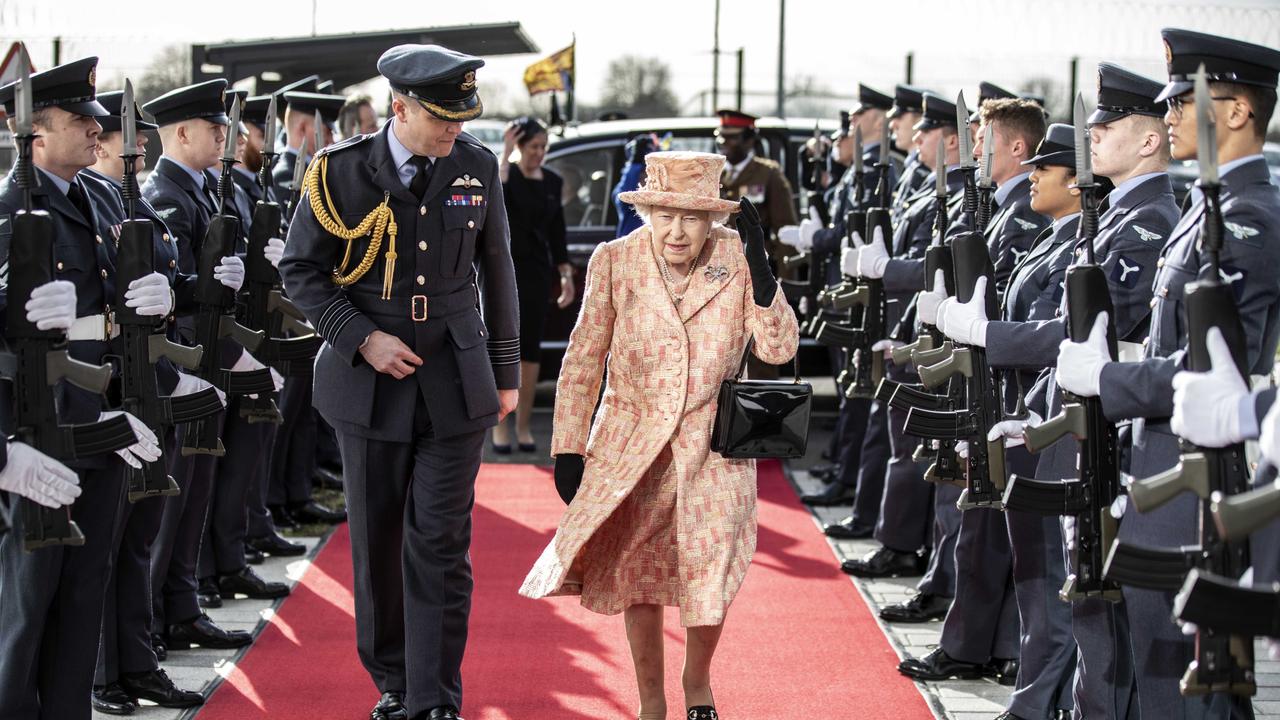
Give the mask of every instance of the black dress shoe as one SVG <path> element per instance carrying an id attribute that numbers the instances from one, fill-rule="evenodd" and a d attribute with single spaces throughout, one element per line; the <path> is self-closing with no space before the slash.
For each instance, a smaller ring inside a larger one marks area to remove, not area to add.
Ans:
<path id="1" fill-rule="evenodd" d="M 289 506 L 289 513 L 300 523 L 319 523 L 336 524 L 345 522 L 347 517 L 345 511 L 333 510 L 322 505 L 314 500 L 297 505 Z"/>
<path id="2" fill-rule="evenodd" d="M 131 715 L 138 709 L 138 704 L 135 699 L 123 690 L 118 683 L 112 683 L 102 687 L 95 687 L 91 694 L 91 706 L 94 711 L 111 715 Z"/>
<path id="3" fill-rule="evenodd" d="M 874 533 L 874 527 L 861 527 L 854 525 L 852 516 L 849 516 L 837 523 L 827 524 L 824 528 L 824 534 L 828 537 L 840 540 L 850 540 L 871 538 Z"/>
<path id="4" fill-rule="evenodd" d="M 274 505 L 269 507 L 273 523 L 277 529 L 293 529 L 297 527 L 298 523 L 284 506 Z"/>
<path id="5" fill-rule="evenodd" d="M 253 548 L 246 542 L 244 551 L 246 562 L 250 565 L 261 565 L 265 560 L 265 556 L 263 552 Z"/>
<path id="6" fill-rule="evenodd" d="M 168 626 L 166 638 L 167 648 L 175 650 L 184 650 L 194 646 L 210 649 L 233 649 L 246 646 L 252 643 L 252 635 L 243 631 L 227 631 L 217 626 L 208 616 L 202 614 L 191 620 Z"/>
<path id="7" fill-rule="evenodd" d="M 313 477 L 313 485 L 318 486 L 323 489 L 331 488 L 340 490 L 343 486 L 343 482 L 341 469 L 334 469 L 323 467 L 317 467 L 314 472 Z"/>
<path id="8" fill-rule="evenodd" d="M 520 442 L 518 445 L 518 450 L 522 453 L 533 453 L 537 452 L 537 446 L 536 442 L 527 443 Z"/>
<path id="9" fill-rule="evenodd" d="M 292 542 L 274 533 L 266 536 L 246 539 L 246 546 L 256 551 L 275 557 L 288 557 L 304 555 L 307 551 L 306 545 Z"/>
<path id="10" fill-rule="evenodd" d="M 934 681 L 953 679 L 976 679 L 984 676 L 986 668 L 984 664 L 964 662 L 952 658 L 940 647 L 922 658 L 907 658 L 900 662 L 898 670 L 901 674 L 917 680 Z"/>
<path id="11" fill-rule="evenodd" d="M 873 578 L 894 577 L 909 577 L 918 576 L 923 573 L 925 564 L 919 554 L 898 552 L 886 547 L 882 547 L 862 558 L 843 561 L 841 568 L 842 572 L 859 577 Z"/>
<path id="12" fill-rule="evenodd" d="M 852 504 L 855 498 L 855 490 L 833 482 L 821 492 L 805 494 L 800 497 L 801 502 L 807 505 L 823 507 Z"/>
<path id="13" fill-rule="evenodd" d="M 1019 716 L 1009 711 L 1005 711 L 1007 712 L 1002 713 L 995 718 L 995 720 L 1027 720 Z"/>
<path id="14" fill-rule="evenodd" d="M 250 568 L 246 566 L 237 573 L 220 576 L 218 580 L 218 586 L 222 599 L 234 599 L 237 594 L 243 594 L 252 599 L 275 599 L 288 596 L 290 591 L 285 583 L 267 581 L 259 576 Z"/>
<path id="15" fill-rule="evenodd" d="M 162 668 L 147 672 L 122 674 L 119 684 L 122 689 L 134 698 L 150 701 L 161 707 L 178 709 L 196 707 L 204 704 L 204 697 L 200 692 L 187 691 L 177 688 Z"/>
<path id="16" fill-rule="evenodd" d="M 407 709 L 403 706 L 403 693 L 395 692 L 387 692 L 382 694 L 381 698 L 370 713 L 370 720 L 408 720 L 409 716 Z"/>
<path id="17" fill-rule="evenodd" d="M 451 706 L 440 706 L 442 707 L 433 708 L 426 717 L 430 720 L 462 720 L 456 709 Z"/>
<path id="18" fill-rule="evenodd" d="M 988 664 L 985 676 L 994 679 L 1002 686 L 1012 686 L 1016 685 L 1020 664 L 1019 659 L 999 659 L 993 658 Z"/>
<path id="19" fill-rule="evenodd" d="M 810 476 L 828 482 L 833 478 L 837 470 L 836 464 L 826 463 L 811 467 L 807 471 Z"/>
<path id="20" fill-rule="evenodd" d="M 200 580 L 197 591 L 197 598 L 199 606 L 206 609 L 222 607 L 222 598 L 219 593 L 217 582 L 212 578 L 206 578 Z"/>
<path id="21" fill-rule="evenodd" d="M 713 706 L 695 706 L 689 708 L 687 712 L 687 720 L 719 720 L 719 716 Z"/>
<path id="22" fill-rule="evenodd" d="M 907 601 L 885 606 L 879 612 L 879 617 L 888 622 L 911 623 L 920 623 L 944 619 L 953 599 L 928 593 L 920 592 Z"/>
<path id="23" fill-rule="evenodd" d="M 153 650 L 159 662 L 164 662 L 167 658 L 167 645 L 163 636 L 158 633 L 151 633 L 151 641 Z"/>
<path id="24" fill-rule="evenodd" d="M 506 456 L 512 454 L 512 447 L 510 443 L 501 444 L 495 443 L 491 443 L 491 447 L 494 454 Z"/>

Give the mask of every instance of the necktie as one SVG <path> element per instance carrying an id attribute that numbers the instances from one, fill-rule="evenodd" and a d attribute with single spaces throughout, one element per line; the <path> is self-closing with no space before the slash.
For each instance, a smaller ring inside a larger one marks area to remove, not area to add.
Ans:
<path id="1" fill-rule="evenodd" d="M 67 194 L 67 197 L 81 214 L 83 218 L 87 223 L 92 224 L 94 220 L 91 208 L 79 184 L 74 182 L 70 184 Z"/>
<path id="2" fill-rule="evenodd" d="M 410 183 L 409 188 L 414 195 L 422 201 L 424 195 L 430 182 L 432 171 L 434 168 L 428 157 L 415 155 L 410 161 L 416 169 L 415 174 Z"/>

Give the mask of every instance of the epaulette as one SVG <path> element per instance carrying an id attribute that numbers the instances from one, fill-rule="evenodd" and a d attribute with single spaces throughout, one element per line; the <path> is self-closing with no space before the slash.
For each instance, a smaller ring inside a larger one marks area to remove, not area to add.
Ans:
<path id="1" fill-rule="evenodd" d="M 762 165 L 771 170 L 778 170 L 781 166 L 777 161 L 757 155 L 752 160 Z"/>
<path id="2" fill-rule="evenodd" d="M 350 137 L 329 145 L 321 149 L 317 155 L 329 155 L 339 151 L 354 147 L 366 141 L 375 137 L 376 133 L 369 133 Z"/>
<path id="3" fill-rule="evenodd" d="M 484 150 L 490 155 L 496 157 L 496 155 L 491 148 L 490 148 L 477 138 L 465 132 L 461 132 L 458 137 L 458 140 L 464 143 Z"/>

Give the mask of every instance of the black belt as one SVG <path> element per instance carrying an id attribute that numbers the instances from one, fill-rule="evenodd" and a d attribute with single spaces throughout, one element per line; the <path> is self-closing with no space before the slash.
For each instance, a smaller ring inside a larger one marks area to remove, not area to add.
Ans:
<path id="1" fill-rule="evenodd" d="M 478 291 L 473 281 L 465 287 L 452 293 L 438 296 L 418 295 L 406 296 L 397 296 L 384 300 L 379 292 L 370 292 L 348 289 L 347 293 L 357 307 L 366 314 L 399 318 L 408 317 L 415 322 L 424 322 L 430 319 L 439 319 L 462 313 L 469 310 L 473 311 L 478 307 L 479 301 Z"/>

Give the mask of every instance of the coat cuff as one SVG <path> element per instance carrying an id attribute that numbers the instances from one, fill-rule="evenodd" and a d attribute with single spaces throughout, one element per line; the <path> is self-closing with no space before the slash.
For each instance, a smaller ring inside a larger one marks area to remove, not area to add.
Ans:
<path id="1" fill-rule="evenodd" d="M 323 313 L 316 325 L 317 333 L 322 337 L 353 367 L 361 363 L 363 359 L 358 350 L 368 336 L 378 329 L 377 325 L 344 297 L 334 301 Z"/>
<path id="2" fill-rule="evenodd" d="M 886 264 L 882 280 L 886 291 L 896 293 L 913 292 L 925 290 L 924 265 L 924 260 L 890 258 Z"/>

